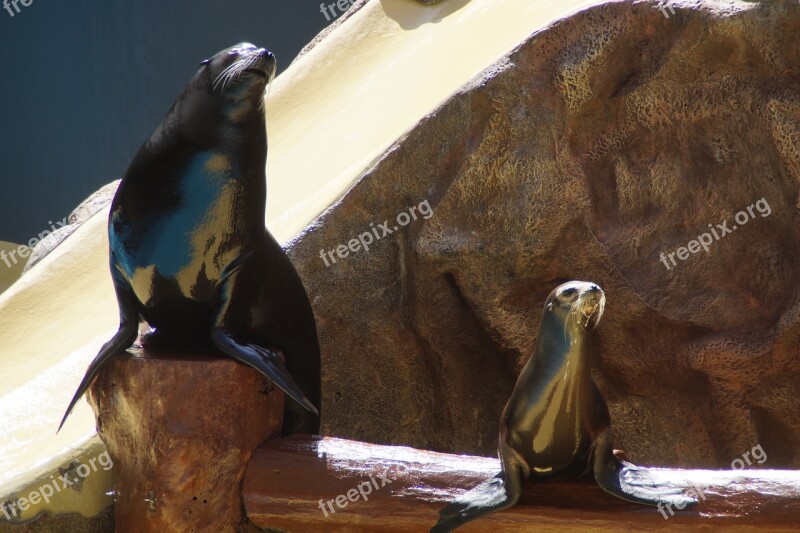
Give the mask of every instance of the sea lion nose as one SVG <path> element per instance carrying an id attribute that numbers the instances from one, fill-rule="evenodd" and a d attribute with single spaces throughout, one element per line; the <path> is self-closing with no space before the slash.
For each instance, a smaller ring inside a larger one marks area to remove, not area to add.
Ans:
<path id="1" fill-rule="evenodd" d="M 273 70 L 277 68 L 277 61 L 275 55 L 267 49 L 262 48 L 257 51 L 262 60 L 267 66 Z"/>

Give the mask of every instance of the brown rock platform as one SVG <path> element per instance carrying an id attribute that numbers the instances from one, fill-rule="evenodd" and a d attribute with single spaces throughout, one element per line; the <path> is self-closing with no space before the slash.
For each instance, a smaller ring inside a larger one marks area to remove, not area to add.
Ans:
<path id="1" fill-rule="evenodd" d="M 241 484 L 246 465 L 257 445 L 266 439 L 280 435 L 283 412 L 283 394 L 256 371 L 229 359 L 210 354 L 190 355 L 132 350 L 123 356 L 111 358 L 90 389 L 89 400 L 98 421 L 98 431 L 113 460 L 116 474 L 115 493 L 115 520 L 117 533 L 161 533 L 165 531 L 227 532 L 242 531 L 248 527 L 241 500 Z"/>
<path id="2" fill-rule="evenodd" d="M 395 446 L 384 446 L 333 438 L 298 435 L 266 442 L 257 449 L 247 469 L 243 487 L 245 504 L 250 520 L 260 527 L 291 533 L 337 532 L 416 533 L 428 531 L 436 522 L 439 510 L 457 496 L 495 474 L 500 469 L 499 460 L 484 457 L 451 455 Z M 467 533 L 496 532 L 547 531 L 796 531 L 800 518 L 800 472 L 773 470 L 698 470 L 650 469 L 663 485 L 702 492 L 699 505 L 691 509 L 659 512 L 656 508 L 629 504 L 607 494 L 590 477 L 575 481 L 527 483 L 520 503 L 515 507 L 483 518 L 458 530 Z"/>

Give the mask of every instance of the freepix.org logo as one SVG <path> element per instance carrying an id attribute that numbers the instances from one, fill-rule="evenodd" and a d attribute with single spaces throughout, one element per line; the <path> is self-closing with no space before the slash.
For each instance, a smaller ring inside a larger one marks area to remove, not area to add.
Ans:
<path id="1" fill-rule="evenodd" d="M 324 3 L 320 4 L 320 12 L 325 16 L 327 21 L 330 21 L 336 18 L 354 4 L 356 0 L 338 0 L 335 2 L 327 5 Z M 338 13 L 336 12 L 338 7 Z"/>
<path id="2" fill-rule="evenodd" d="M 340 509 L 346 508 L 349 503 L 355 503 L 360 499 L 366 502 L 373 491 L 373 486 L 375 491 L 379 490 L 384 487 L 401 478 L 405 478 L 408 474 L 408 468 L 404 465 L 395 465 L 392 467 L 388 467 L 383 474 L 377 474 L 377 481 L 373 475 L 369 475 L 369 481 L 364 481 L 360 483 L 355 487 L 348 490 L 346 494 L 341 494 L 334 498 L 327 501 L 320 499 L 318 504 L 325 517 L 335 513 L 334 504 Z"/>
<path id="3" fill-rule="evenodd" d="M 709 231 L 701 234 L 686 244 L 671 252 L 661 252 L 659 258 L 667 270 L 670 270 L 678 265 L 676 258 L 681 261 L 687 260 L 691 254 L 695 254 L 703 250 L 708 253 L 710 245 L 736 230 L 750 221 L 756 219 L 756 212 L 763 218 L 771 215 L 771 209 L 766 199 L 764 197 L 736 213 L 733 224 L 729 227 L 727 219 L 714 226 L 708 224 Z"/>
<path id="4" fill-rule="evenodd" d="M 18 518 L 20 512 L 26 511 L 32 506 L 42 502 L 50 504 L 50 498 L 64 490 L 77 490 L 82 480 L 98 470 L 98 464 L 105 472 L 113 468 L 113 462 L 107 450 L 92 458 L 86 463 L 76 462 L 70 464 L 67 468 L 59 470 L 59 476 L 51 475 L 49 481 L 34 490 L 30 491 L 25 497 L 18 497 L 12 501 L 0 502 L 0 516 L 4 515 L 6 519 L 10 521 Z"/>
<path id="5" fill-rule="evenodd" d="M 351 239 L 347 244 L 341 244 L 329 250 L 320 249 L 320 257 L 327 268 L 337 262 L 336 256 L 343 259 L 362 250 L 368 252 L 371 245 L 386 236 L 398 231 L 413 221 L 418 220 L 417 211 L 425 221 L 433 217 L 433 211 L 427 199 L 416 206 L 412 205 L 405 211 L 398 214 L 396 218 L 397 225 L 391 227 L 388 219 L 376 226 L 371 222 L 368 230 L 362 233 L 356 238 Z"/>
<path id="6" fill-rule="evenodd" d="M 65 217 L 54 225 L 52 221 L 48 221 L 52 230 L 45 230 L 38 234 L 38 238 L 34 237 L 28 241 L 27 246 L 23 244 L 7 253 L 5 250 L 0 250 L 0 261 L 8 268 L 12 268 L 12 264 L 16 265 L 20 259 L 25 260 L 29 257 L 34 247 L 40 242 L 57 230 L 67 225 L 68 218 Z"/>
<path id="7" fill-rule="evenodd" d="M 5 11 L 7 11 L 10 16 L 13 17 L 21 12 L 20 4 L 23 7 L 29 7 L 33 2 L 33 0 L 3 0 L 3 7 Z"/>

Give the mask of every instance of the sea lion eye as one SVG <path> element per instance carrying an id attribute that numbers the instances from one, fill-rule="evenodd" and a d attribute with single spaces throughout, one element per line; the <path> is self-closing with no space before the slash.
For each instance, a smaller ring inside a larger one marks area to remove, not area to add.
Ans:
<path id="1" fill-rule="evenodd" d="M 571 301 L 575 298 L 578 293 L 578 289 L 574 287 L 570 287 L 569 289 L 563 289 L 565 290 L 561 293 L 561 297 L 566 299 L 567 300 Z"/>

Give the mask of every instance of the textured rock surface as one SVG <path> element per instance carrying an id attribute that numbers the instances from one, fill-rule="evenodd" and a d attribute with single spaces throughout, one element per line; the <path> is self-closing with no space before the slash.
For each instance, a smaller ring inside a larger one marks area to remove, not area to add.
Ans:
<path id="1" fill-rule="evenodd" d="M 795 2 L 674 3 L 668 18 L 654 3 L 625 1 L 591 8 L 537 33 L 455 95 L 388 150 L 346 195 L 293 243 L 291 254 L 308 288 L 317 315 L 323 358 L 325 434 L 456 452 L 494 454 L 499 414 L 535 342 L 542 303 L 552 287 L 567 279 L 591 280 L 603 286 L 608 298 L 594 377 L 611 407 L 616 442 L 635 462 L 682 466 L 726 465 L 759 442 L 768 455 L 767 467 L 800 466 L 800 307 L 799 303 L 800 101 L 800 6 Z M 666 268 L 660 259 L 724 221 L 738 229 Z M 386 220 L 392 232 L 341 259 L 335 248 L 375 229 Z M 426 200 L 435 212 L 394 232 L 398 215 Z M 746 226 L 735 222 L 736 214 L 751 205 Z M 752 207 L 763 197 L 770 214 Z"/>
<path id="2" fill-rule="evenodd" d="M 230 532 L 247 530 L 241 493 L 241 485 L 247 463 L 257 445 L 266 439 L 279 435 L 282 424 L 283 394 L 256 371 L 227 358 L 167 356 L 161 353 L 157 359 L 148 354 L 140 357 L 117 357 L 108 362 L 90 389 L 89 399 L 98 421 L 98 432 L 108 448 L 115 465 L 115 519 L 117 532 L 209 531 Z"/>

